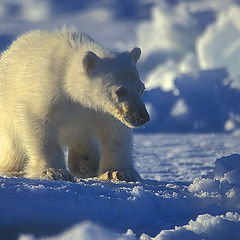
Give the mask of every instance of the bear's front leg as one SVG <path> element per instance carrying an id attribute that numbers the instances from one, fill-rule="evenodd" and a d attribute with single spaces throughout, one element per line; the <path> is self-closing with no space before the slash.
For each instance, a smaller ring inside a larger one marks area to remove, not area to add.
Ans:
<path id="1" fill-rule="evenodd" d="M 28 158 L 28 162 L 25 170 L 27 178 L 37 179 L 54 180 L 66 180 L 71 181 L 74 179 L 66 169 L 64 155 L 63 151 L 57 140 L 56 136 L 56 132 L 54 127 L 46 121 L 31 120 L 22 130 L 23 130 L 22 134 L 24 135 L 23 141 L 24 147 L 26 150 Z"/>
<path id="2" fill-rule="evenodd" d="M 132 153 L 132 131 L 127 127 L 121 123 L 117 120 L 113 119 L 110 123 L 106 121 L 101 128 L 100 134 L 101 146 L 101 156 L 99 168 L 99 179 L 108 181 L 110 180 L 125 181 L 131 182 L 132 181 L 137 181 L 142 180 L 140 176 L 133 166 Z"/>

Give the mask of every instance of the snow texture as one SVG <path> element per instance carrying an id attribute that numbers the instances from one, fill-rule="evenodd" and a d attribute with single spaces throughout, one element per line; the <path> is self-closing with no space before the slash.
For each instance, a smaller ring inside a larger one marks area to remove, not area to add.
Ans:
<path id="1" fill-rule="evenodd" d="M 136 160 L 136 167 L 143 177 L 143 181 L 135 183 L 115 182 L 105 182 L 94 179 L 77 179 L 76 183 L 61 181 L 30 180 L 23 178 L 0 178 L 0 235 L 6 238 L 31 239 L 120 239 L 169 239 L 173 240 L 182 239 L 194 240 L 199 239 L 215 240 L 220 239 L 231 239 L 238 240 L 240 235 L 240 191 L 239 174 L 240 154 L 229 154 L 230 151 L 237 151 L 238 147 L 239 136 L 223 135 L 134 135 L 134 155 Z"/>

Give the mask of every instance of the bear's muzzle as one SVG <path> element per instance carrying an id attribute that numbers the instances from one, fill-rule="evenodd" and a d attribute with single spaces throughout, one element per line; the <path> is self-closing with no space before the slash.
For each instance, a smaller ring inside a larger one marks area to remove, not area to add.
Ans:
<path id="1" fill-rule="evenodd" d="M 150 117 L 145 107 L 144 107 L 142 108 L 141 108 L 136 111 L 132 111 L 127 113 L 127 114 L 124 118 L 124 120 L 134 127 L 139 127 L 143 125 L 149 121 L 150 119 Z"/>

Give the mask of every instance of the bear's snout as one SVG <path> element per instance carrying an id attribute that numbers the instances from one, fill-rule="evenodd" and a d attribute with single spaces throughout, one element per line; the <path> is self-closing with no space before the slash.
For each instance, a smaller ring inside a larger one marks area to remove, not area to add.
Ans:
<path id="1" fill-rule="evenodd" d="M 128 114 L 126 118 L 127 122 L 128 122 L 134 127 L 139 127 L 148 122 L 150 119 L 149 115 L 145 107 L 141 108 Z"/>
<path id="2" fill-rule="evenodd" d="M 148 113 L 145 107 L 143 108 L 141 108 L 137 111 L 136 116 L 136 123 L 140 125 L 140 126 L 144 124 L 150 120 L 149 114 Z"/>

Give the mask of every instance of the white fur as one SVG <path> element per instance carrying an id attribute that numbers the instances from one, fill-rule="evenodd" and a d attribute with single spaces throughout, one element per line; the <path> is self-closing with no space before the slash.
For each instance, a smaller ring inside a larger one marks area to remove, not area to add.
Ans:
<path id="1" fill-rule="evenodd" d="M 72 179 L 65 167 L 63 147 L 69 147 L 69 168 L 73 176 L 88 177 L 97 175 L 101 176 L 107 172 L 108 176 L 106 180 L 115 179 L 109 175 L 117 171 L 124 180 L 135 180 L 140 177 L 133 167 L 132 158 L 132 136 L 130 128 L 126 126 L 119 108 L 124 109 L 131 105 L 137 107 L 143 103 L 138 93 L 143 85 L 136 76 L 136 71 L 133 66 L 139 57 L 139 52 L 118 54 L 103 48 L 86 35 L 79 32 L 75 28 L 50 31 L 33 31 L 21 36 L 1 55 L 0 66 L 0 172 L 10 176 L 24 176 L 36 179 Z M 125 86 L 132 91 L 131 98 L 128 103 L 120 103 L 113 94 L 116 89 L 121 86 Z M 127 78 L 136 78 L 131 81 Z"/>

